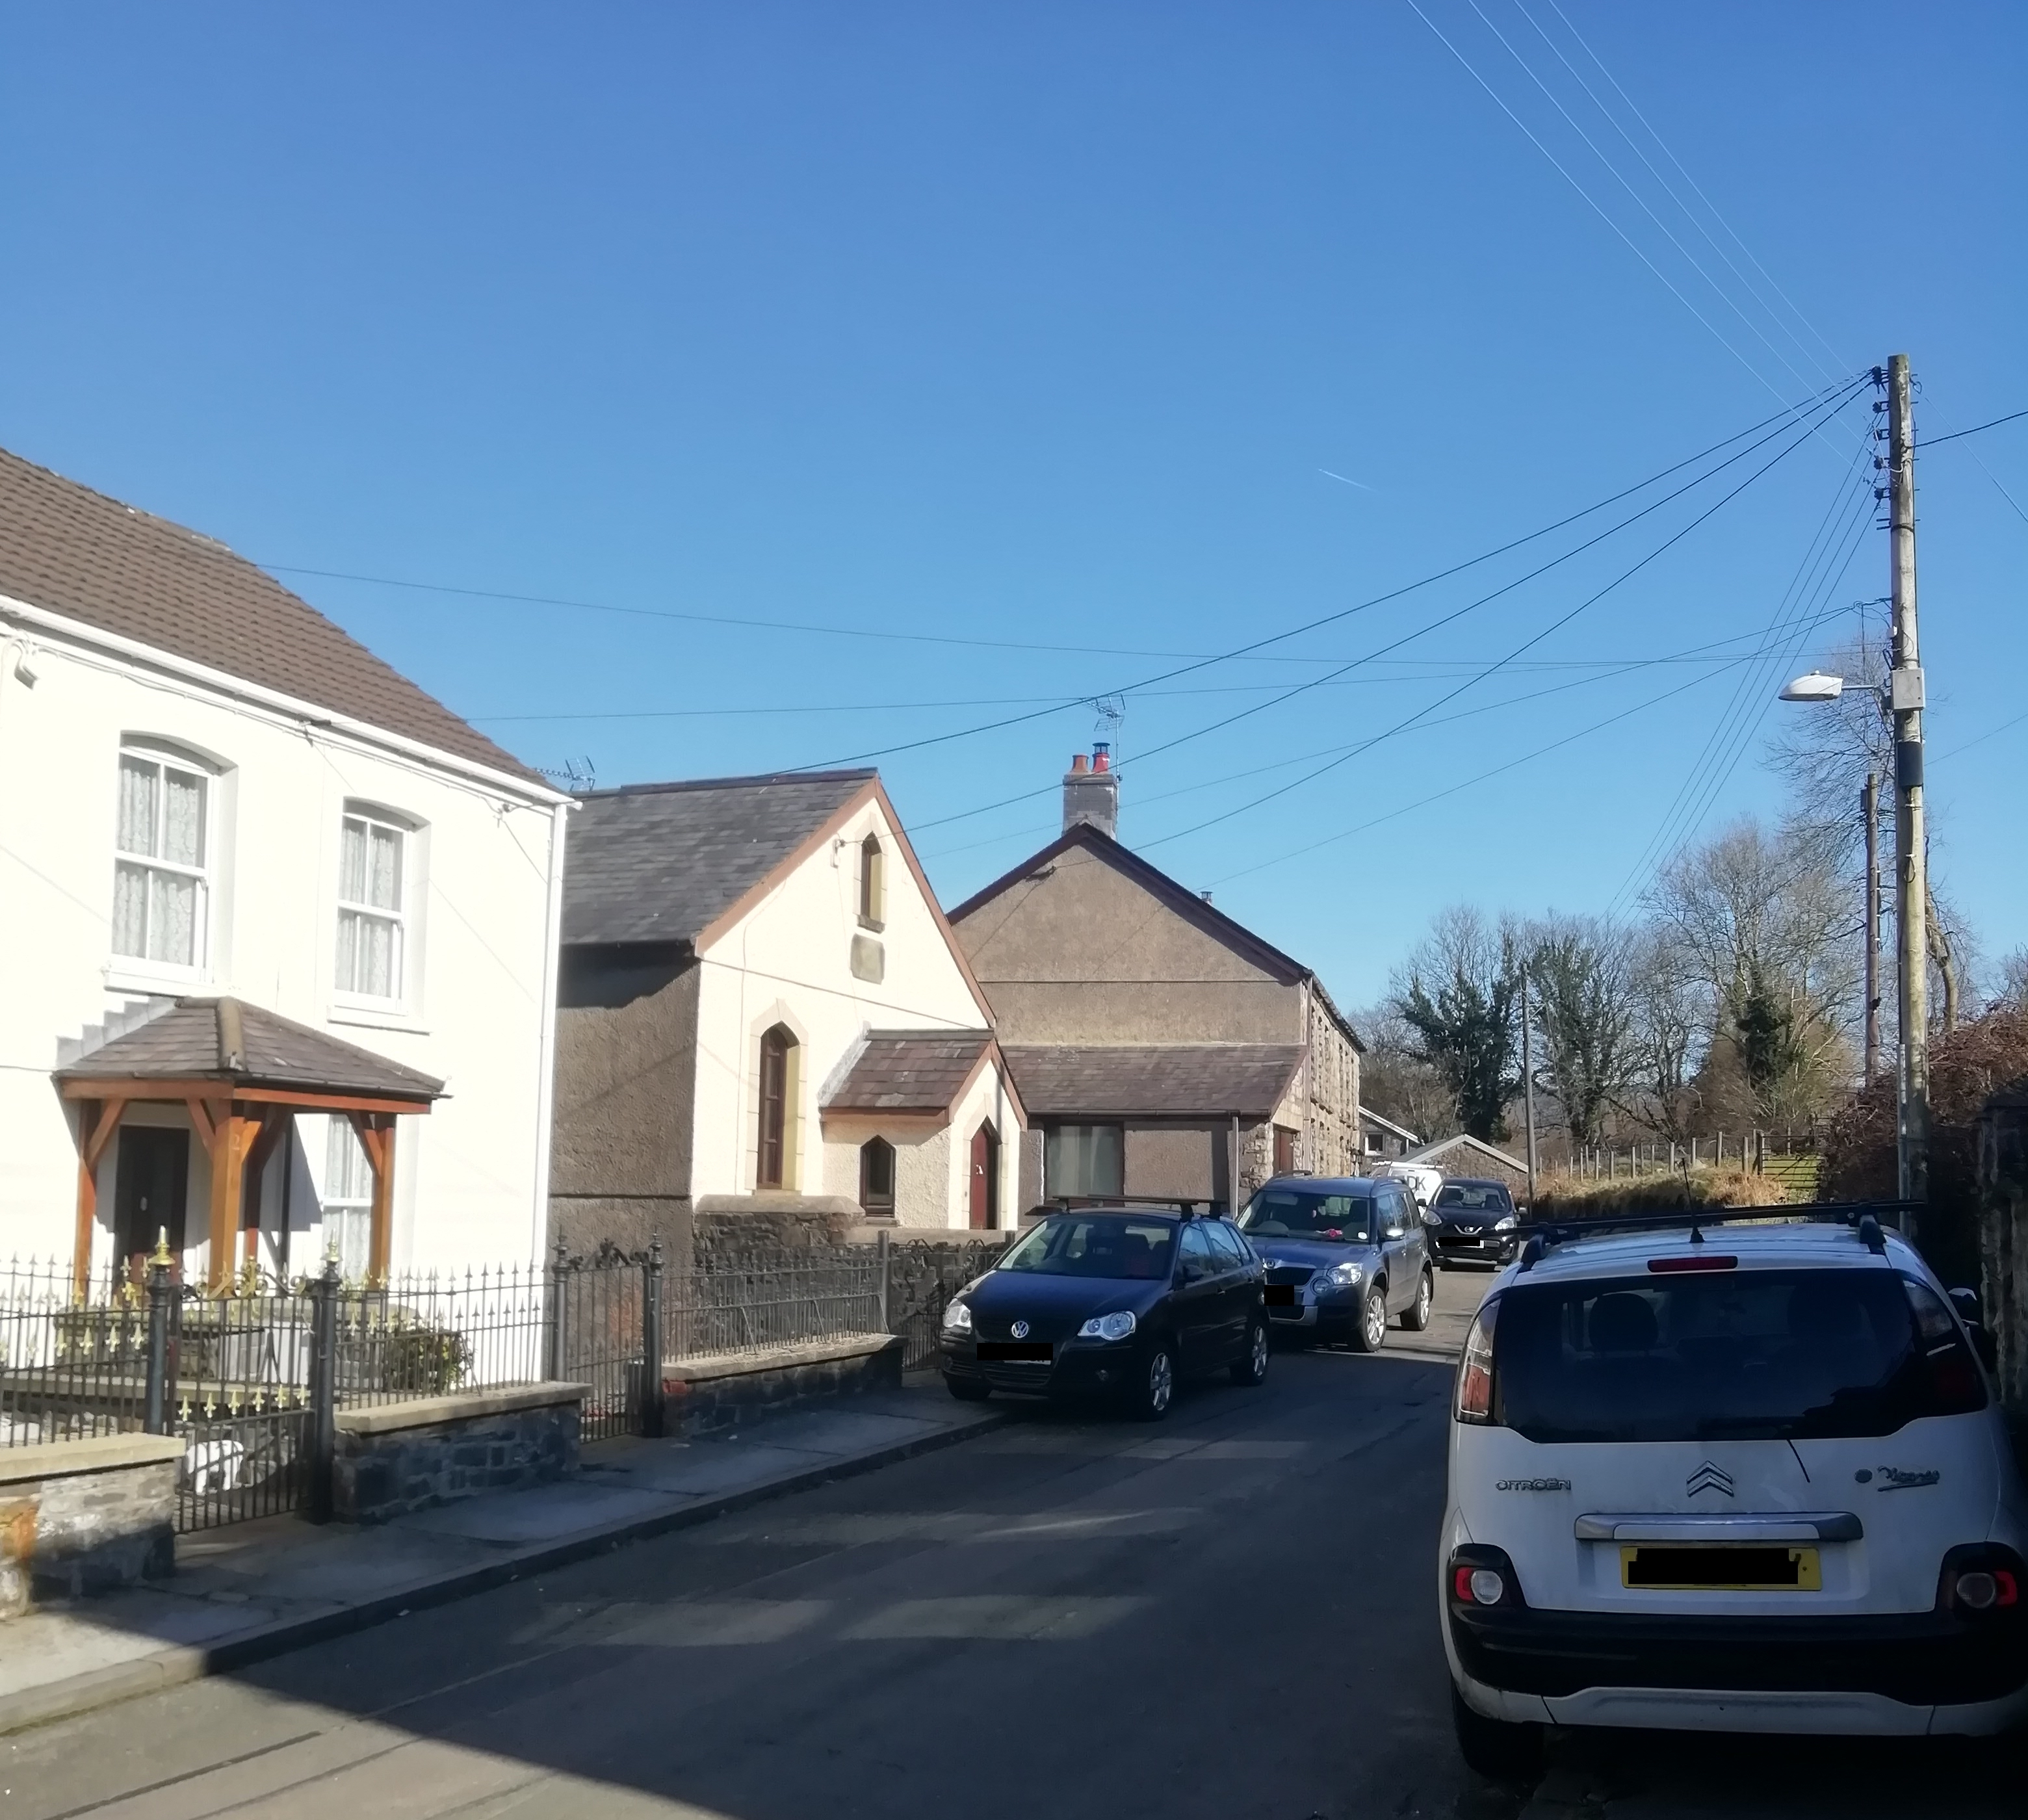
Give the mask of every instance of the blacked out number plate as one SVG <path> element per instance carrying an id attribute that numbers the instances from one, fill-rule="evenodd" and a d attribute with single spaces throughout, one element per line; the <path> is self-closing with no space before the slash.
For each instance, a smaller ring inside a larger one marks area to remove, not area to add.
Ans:
<path id="1" fill-rule="evenodd" d="M 983 1341 L 978 1343 L 977 1355 L 982 1359 L 990 1360 L 1049 1363 L 1053 1356 L 1051 1345 L 1045 1342 L 996 1342 Z"/>
<path id="2" fill-rule="evenodd" d="M 1297 1288 L 1291 1285 L 1267 1285 L 1264 1289 L 1265 1304 L 1271 1307 L 1293 1307 L 1297 1304 Z"/>

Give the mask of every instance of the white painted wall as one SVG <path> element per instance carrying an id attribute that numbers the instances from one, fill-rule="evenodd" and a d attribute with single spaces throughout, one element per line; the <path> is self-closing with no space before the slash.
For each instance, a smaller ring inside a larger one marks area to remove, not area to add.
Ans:
<path id="1" fill-rule="evenodd" d="M 985 1029 L 987 1022 L 946 941 L 934 909 L 902 858 L 895 832 L 878 801 L 866 804 L 827 845 L 808 856 L 729 931 L 700 950 L 698 1045 L 691 1191 L 694 1196 L 750 1193 L 757 1190 L 760 1037 L 778 1021 L 794 1032 L 801 1046 L 788 1187 L 807 1193 L 858 1194 L 857 1145 L 879 1129 L 897 1149 L 897 1223 L 912 1226 L 963 1226 L 967 1222 L 964 1173 L 948 1134 L 869 1125 L 853 1140 L 827 1139 L 818 1110 L 823 1086 L 868 1029 Z M 877 985 L 855 977 L 850 967 L 851 940 L 857 933 L 859 849 L 868 831 L 879 837 L 886 856 L 884 928 L 875 937 L 884 951 L 884 977 Z M 965 1111 L 1005 1095 L 995 1082 L 975 1089 Z M 1012 1108 L 1003 1130 L 1003 1170 L 1011 1170 Z M 1002 1208 L 1012 1207 L 1013 1177 L 1003 1181 Z M 968 1145 L 978 1118 L 957 1126 Z"/>
<path id="2" fill-rule="evenodd" d="M 53 1086 L 57 1044 L 144 994 L 232 994 L 446 1081 L 448 1096 L 430 1115 L 399 1122 L 393 1245 L 394 1267 L 446 1267 L 527 1259 L 536 1254 L 546 1218 L 546 1141 L 564 797 L 520 781 L 409 749 L 405 742 L 98 634 L 0 601 L 0 1248 L 68 1258 L 76 1209 L 75 1119 Z M 119 751 L 137 734 L 209 754 L 216 762 L 209 838 L 213 880 L 206 953 L 188 971 L 115 957 L 111 943 Z M 342 809 L 349 798 L 380 805 L 413 819 L 409 950 L 400 1002 L 346 1004 L 336 990 L 338 853 Z M 316 1197 L 325 1164 L 322 1118 L 302 1117 L 291 1186 L 293 1267 L 313 1268 L 320 1248 Z M 194 1138 L 186 1269 L 204 1270 L 209 1166 Z M 118 1140 L 101 1163 L 99 1256 L 109 1261 Z M 283 1159 L 277 1156 L 268 1175 L 263 1215 L 277 1217 Z M 179 1108 L 128 1115 L 183 1125 Z M 31 687 L 16 674 L 20 657 L 36 678 Z"/>

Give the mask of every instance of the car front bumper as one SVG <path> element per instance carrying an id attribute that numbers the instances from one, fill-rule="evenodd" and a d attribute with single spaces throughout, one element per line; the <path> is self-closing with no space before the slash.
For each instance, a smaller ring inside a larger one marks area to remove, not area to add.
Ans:
<path id="1" fill-rule="evenodd" d="M 2028 1623 L 2016 1614 L 1976 1622 L 1947 1612 L 1754 1618 L 1523 1610 L 1467 1615 L 1446 1610 L 1446 1650 L 1469 1700 L 1475 1689 L 1493 1703 L 1479 1709 L 1507 1717 L 1517 1703 L 1531 1716 L 1563 1722 L 1765 1730 L 1982 1730 L 1978 1713 L 2028 1714 Z M 1959 1711 L 1960 1722 L 1937 1725 L 1936 1713 Z"/>
<path id="2" fill-rule="evenodd" d="M 1471 1263 L 1500 1266 L 1512 1261 L 1515 1254 L 1518 1241 L 1513 1231 L 1498 1233 L 1486 1231 L 1476 1235 L 1449 1234 L 1438 1229 L 1430 1235 L 1432 1254 L 1439 1263 Z"/>
<path id="3" fill-rule="evenodd" d="M 1005 1360 L 981 1360 L 974 1340 L 939 1337 L 939 1365 L 946 1376 L 971 1382 L 983 1382 L 996 1391 L 1047 1396 L 1101 1396 L 1120 1393 L 1138 1382 L 1147 1352 L 1138 1335 L 1120 1342 L 1069 1341 L 1055 1343 L 1053 1360 L 1045 1363 Z"/>
<path id="4" fill-rule="evenodd" d="M 1271 1329 L 1313 1332 L 1349 1328 L 1355 1324 L 1360 1314 L 1361 1285 L 1352 1285 L 1320 1293 L 1307 1286 L 1297 1289 L 1297 1300 L 1292 1305 L 1268 1305 L 1265 1309 Z"/>

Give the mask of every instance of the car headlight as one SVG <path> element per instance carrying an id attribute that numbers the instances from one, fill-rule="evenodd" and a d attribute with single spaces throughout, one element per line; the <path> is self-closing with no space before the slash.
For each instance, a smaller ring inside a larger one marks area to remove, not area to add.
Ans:
<path id="1" fill-rule="evenodd" d="M 1131 1311 L 1120 1311 L 1089 1319 L 1083 1322 L 1078 1333 L 1078 1337 L 1115 1341 L 1126 1339 L 1133 1334 L 1137 1326 L 1136 1317 Z"/>
<path id="2" fill-rule="evenodd" d="M 1357 1263 L 1348 1260 L 1319 1271 L 1314 1280 L 1319 1287 L 1348 1287 L 1357 1285 L 1361 1280 L 1362 1274 L 1361 1267 Z"/>
<path id="3" fill-rule="evenodd" d="M 1510 1213 L 1496 1220 L 1493 1228 L 1495 1232 L 1514 1230 L 1519 1224 L 1518 1214 Z"/>
<path id="4" fill-rule="evenodd" d="M 943 1319 L 943 1330 L 947 1334 L 968 1334 L 973 1330 L 972 1314 L 968 1304 L 961 1300 L 953 1300 L 946 1306 Z"/>

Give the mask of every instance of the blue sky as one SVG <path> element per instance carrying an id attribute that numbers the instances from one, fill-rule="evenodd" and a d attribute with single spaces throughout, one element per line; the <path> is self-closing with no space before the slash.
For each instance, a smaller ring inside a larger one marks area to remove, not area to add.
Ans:
<path id="1" fill-rule="evenodd" d="M 1052 834 L 1059 774 L 1097 728 L 1089 697 L 1126 689 L 1123 837 L 1365 1003 L 1442 904 L 1583 910 L 1627 901 L 1678 834 L 1775 801 L 1756 759 L 1771 671 L 1829 648 L 1886 585 L 1884 536 L 1812 542 L 1852 474 L 1867 398 L 1634 576 L 1432 718 L 1256 808 L 1321 755 L 1386 732 L 1569 612 L 1778 449 L 1447 627 L 1398 643 L 1611 518 L 1236 662 L 1139 688 L 1160 672 L 1352 606 L 1585 507 L 1899 350 L 1915 357 L 1930 435 L 2028 405 L 2028 15 L 2010 6 L 1624 8 L 1568 0 L 1390 0 L 1371 6 L 27 7 L 0 13 L 0 445 L 230 542 L 535 764 L 591 760 L 600 783 L 816 764 L 1032 713 L 1019 724 L 879 760 L 942 896 L 954 903 Z M 1922 581 L 1937 871 L 1993 954 L 2028 940 L 2028 863 L 2016 825 L 2027 712 L 2028 421 L 1937 449 L 1921 468 Z M 598 604 L 601 612 L 342 579 L 344 575 Z M 1333 666 L 1371 660 L 1279 707 L 1202 731 Z M 1738 658 L 1798 619 L 1760 669 L 1659 657 Z M 1715 733 L 1715 788 L 1678 800 Z M 1612 159 L 1601 163 L 1494 28 Z M 1572 68 L 1613 106 L 1626 139 L 1586 98 Z M 773 631 L 760 620 L 909 638 Z"/>

